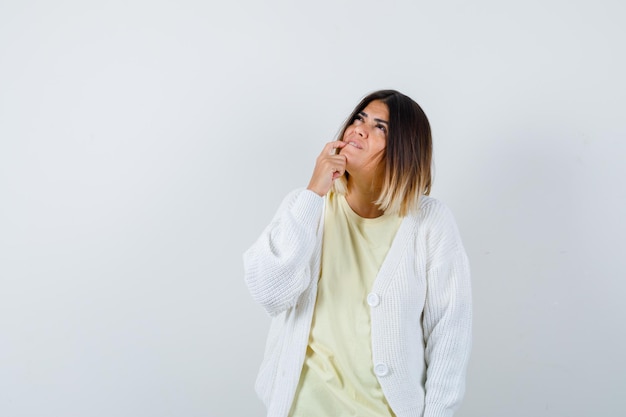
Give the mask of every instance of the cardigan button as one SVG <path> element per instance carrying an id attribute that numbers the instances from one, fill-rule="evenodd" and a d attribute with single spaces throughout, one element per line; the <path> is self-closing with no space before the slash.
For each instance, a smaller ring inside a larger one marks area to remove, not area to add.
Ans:
<path id="1" fill-rule="evenodd" d="M 383 363 L 377 363 L 374 367 L 374 371 L 376 375 L 382 377 L 382 376 L 386 376 L 389 372 L 389 369 L 387 365 Z"/>
<path id="2" fill-rule="evenodd" d="M 367 299 L 367 303 L 372 307 L 378 306 L 380 302 L 380 298 L 378 295 L 378 294 L 371 292 L 373 293 L 368 294 Z"/>

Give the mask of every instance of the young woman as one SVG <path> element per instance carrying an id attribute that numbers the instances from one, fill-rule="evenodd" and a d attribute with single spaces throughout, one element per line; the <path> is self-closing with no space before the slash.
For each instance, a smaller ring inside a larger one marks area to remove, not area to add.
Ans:
<path id="1" fill-rule="evenodd" d="M 319 155 L 308 188 L 293 191 L 285 199 L 270 224 L 244 255 L 245 278 L 252 297 L 264 307 L 272 318 L 264 359 L 256 383 L 257 392 L 267 407 L 268 417 L 451 417 L 463 398 L 466 370 L 471 344 L 471 294 L 469 265 L 453 216 L 444 204 L 430 197 L 432 144 L 429 122 L 419 105 L 410 98 L 394 90 L 383 90 L 367 95 L 357 106 L 347 120 L 337 140 L 326 144 Z"/>

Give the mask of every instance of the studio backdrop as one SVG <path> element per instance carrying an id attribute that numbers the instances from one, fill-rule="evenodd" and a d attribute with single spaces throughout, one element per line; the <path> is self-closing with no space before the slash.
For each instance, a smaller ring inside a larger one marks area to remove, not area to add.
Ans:
<path id="1" fill-rule="evenodd" d="M 624 53 L 626 6 L 619 1 L 360 1 L 90 1 L 3 0 L 0 4 L 0 415 L 4 417 L 263 417 L 264 409 L 254 392 L 254 380 L 262 358 L 269 317 L 252 301 L 244 284 L 242 255 L 270 220 L 285 194 L 308 183 L 317 156 L 364 94 L 380 89 L 396 89 L 417 100 L 429 117 L 433 130 L 435 175 L 432 195 L 453 209 L 471 263 L 474 305 L 474 340 L 465 396 L 457 417 L 586 417 L 624 414 L 626 286 L 626 168 L 626 59 Z"/>

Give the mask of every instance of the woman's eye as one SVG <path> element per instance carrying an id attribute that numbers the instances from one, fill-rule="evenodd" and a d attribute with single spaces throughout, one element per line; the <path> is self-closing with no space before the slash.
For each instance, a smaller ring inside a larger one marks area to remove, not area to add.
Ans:
<path id="1" fill-rule="evenodd" d="M 387 133 L 387 129 L 385 125 L 381 124 L 379 124 L 378 123 L 377 128 L 379 128 L 382 132 Z"/>

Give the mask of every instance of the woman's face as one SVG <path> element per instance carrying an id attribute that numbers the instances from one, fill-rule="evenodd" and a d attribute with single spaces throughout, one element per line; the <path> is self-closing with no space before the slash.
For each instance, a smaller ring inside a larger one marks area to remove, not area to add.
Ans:
<path id="1" fill-rule="evenodd" d="M 387 105 L 381 101 L 376 100 L 371 102 L 357 115 L 355 119 L 346 129 L 342 139 L 348 145 L 341 149 L 340 153 L 346 156 L 346 170 L 352 175 L 364 171 L 376 170 L 381 160 L 383 152 L 386 146 L 389 127 L 389 113 Z"/>

